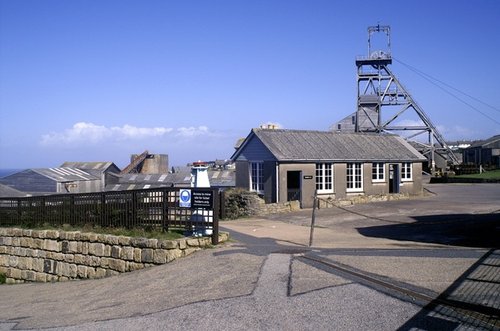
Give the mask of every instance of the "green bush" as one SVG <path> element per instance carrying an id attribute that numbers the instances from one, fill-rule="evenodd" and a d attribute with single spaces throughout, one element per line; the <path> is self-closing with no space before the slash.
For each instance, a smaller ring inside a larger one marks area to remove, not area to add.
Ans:
<path id="1" fill-rule="evenodd" d="M 5 284 L 6 282 L 6 278 L 7 278 L 5 274 L 1 273 L 0 274 L 0 284 Z"/>

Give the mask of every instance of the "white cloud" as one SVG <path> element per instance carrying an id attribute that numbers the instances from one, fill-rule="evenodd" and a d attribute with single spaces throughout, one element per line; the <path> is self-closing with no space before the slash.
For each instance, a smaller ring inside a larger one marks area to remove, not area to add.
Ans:
<path id="1" fill-rule="evenodd" d="M 177 129 L 162 127 L 138 127 L 126 124 L 120 127 L 116 126 L 108 127 L 86 122 L 77 122 L 72 127 L 61 132 L 52 132 L 41 136 L 41 144 L 45 146 L 64 145 L 96 144 L 105 141 L 109 141 L 138 140 L 148 138 L 160 138 L 169 134 L 188 138 L 205 135 L 211 135 L 210 131 L 207 126 L 189 127 L 182 127 Z"/>
<path id="2" fill-rule="evenodd" d="M 197 136 L 210 134 L 208 127 L 204 126 L 200 126 L 198 127 L 182 127 L 177 129 L 176 131 L 178 136 L 187 137 L 192 137 Z"/>

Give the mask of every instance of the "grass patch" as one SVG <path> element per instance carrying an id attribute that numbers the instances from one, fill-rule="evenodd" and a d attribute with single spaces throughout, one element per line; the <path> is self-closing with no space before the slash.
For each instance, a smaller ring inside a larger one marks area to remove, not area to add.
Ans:
<path id="1" fill-rule="evenodd" d="M 487 171 L 480 174 L 473 174 L 454 176 L 457 178 L 466 178 L 481 179 L 496 180 L 500 180 L 500 170 L 490 170 L 492 171 Z"/>
<path id="2" fill-rule="evenodd" d="M 79 226 L 72 226 L 68 224 L 64 224 L 61 226 L 55 226 L 48 224 L 44 224 L 39 226 L 23 225 L 14 225 L 20 228 L 36 230 L 55 230 L 72 231 L 89 232 L 101 234 L 106 234 L 118 236 L 137 237 L 152 239 L 173 240 L 185 237 L 184 234 L 184 230 L 177 230 L 163 231 L 157 228 L 134 228 L 130 229 L 124 228 L 115 228 L 101 227 L 89 225 Z"/>

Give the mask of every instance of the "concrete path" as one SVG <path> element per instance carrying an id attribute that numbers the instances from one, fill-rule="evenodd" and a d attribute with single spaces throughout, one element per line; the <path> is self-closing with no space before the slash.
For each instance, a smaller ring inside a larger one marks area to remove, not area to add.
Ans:
<path id="1" fill-rule="evenodd" d="M 246 219 L 221 223 L 222 228 L 231 232 L 232 241 L 221 247 L 202 251 L 172 263 L 104 279 L 50 284 L 25 284 L 0 287 L 0 330 L 29 329 L 83 330 L 119 329 L 128 330 L 158 329 L 180 330 L 193 329 L 248 330 L 340 330 L 481 329 L 499 329 L 500 283 L 499 277 L 500 251 L 489 244 L 498 238 L 498 211 L 500 204 L 500 186 L 452 186 L 434 186 L 437 195 L 430 198 L 353 206 L 345 209 L 321 210 L 318 215 L 313 247 L 308 247 L 310 210 L 258 219 Z M 449 308 L 452 303 L 458 303 L 459 307 Z M 392 284 L 394 288 L 386 288 L 385 283 Z M 419 293 L 422 297 L 415 297 L 410 293 Z"/>

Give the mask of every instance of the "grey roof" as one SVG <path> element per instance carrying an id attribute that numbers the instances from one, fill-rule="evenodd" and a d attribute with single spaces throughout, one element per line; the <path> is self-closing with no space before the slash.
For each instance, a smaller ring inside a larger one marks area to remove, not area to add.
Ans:
<path id="1" fill-rule="evenodd" d="M 62 167 L 57 168 L 46 168 L 30 169 L 39 174 L 58 182 L 81 181 L 97 180 L 101 179 L 82 170 L 76 168 Z"/>
<path id="2" fill-rule="evenodd" d="M 494 136 L 489 138 L 485 140 L 479 141 L 472 144 L 469 148 L 479 148 L 477 147 L 486 148 L 500 148 L 500 135 L 496 135 Z"/>
<path id="3" fill-rule="evenodd" d="M 106 186 L 106 190 L 111 190 L 115 191 L 122 190 L 126 190 L 143 189 L 161 187 L 189 187 L 191 183 L 191 169 L 188 167 L 183 167 L 179 172 L 164 174 L 126 174 L 118 176 L 118 183 L 114 184 L 110 184 Z M 219 170 L 209 169 L 208 172 L 210 183 L 212 187 L 235 187 L 235 170 Z"/>
<path id="4" fill-rule="evenodd" d="M 253 138 L 259 139 L 277 161 L 299 161 L 303 162 L 326 161 L 400 161 L 426 161 L 425 157 L 423 156 L 402 138 L 396 135 L 364 133 L 339 132 L 272 129 L 253 129 L 243 145 L 233 155 L 231 159 L 235 160 Z"/>
<path id="5" fill-rule="evenodd" d="M 111 167 L 117 168 L 116 169 L 118 173 L 120 169 L 112 162 L 65 162 L 60 166 L 63 167 L 76 168 L 84 170 L 90 170 L 102 172 L 106 171 Z"/>
<path id="6" fill-rule="evenodd" d="M 24 192 L 20 191 L 6 185 L 0 184 L 0 197 L 23 197 L 28 196 L 28 194 Z"/>

